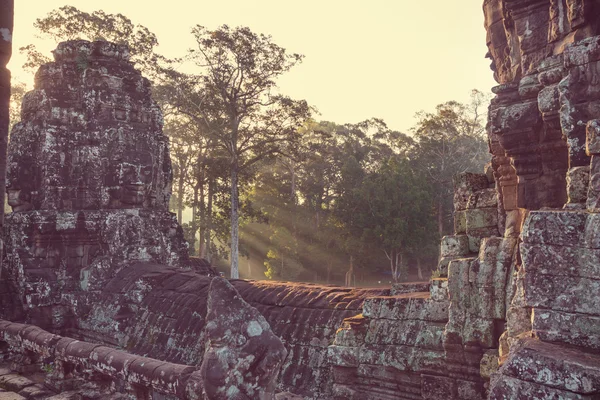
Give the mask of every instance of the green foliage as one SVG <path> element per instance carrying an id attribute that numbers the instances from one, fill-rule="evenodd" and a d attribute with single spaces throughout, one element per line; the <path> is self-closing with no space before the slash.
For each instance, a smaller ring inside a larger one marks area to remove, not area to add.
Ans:
<path id="1" fill-rule="evenodd" d="M 34 26 L 42 36 L 53 39 L 56 43 L 67 40 L 87 40 L 91 41 L 104 40 L 120 44 L 128 45 L 132 59 L 147 76 L 155 77 L 159 70 L 159 63 L 168 61 L 154 51 L 158 43 L 157 36 L 144 26 L 134 23 L 128 18 L 121 14 L 110 14 L 100 10 L 90 13 L 84 12 L 72 6 L 63 6 L 48 13 L 45 17 L 36 19 Z M 21 52 L 26 54 L 27 60 L 23 68 L 34 73 L 40 65 L 51 61 L 48 57 L 40 53 L 33 44 L 20 48 Z"/>
<path id="2" fill-rule="evenodd" d="M 451 233 L 453 224 L 452 219 L 453 206 L 452 199 L 453 190 L 452 181 L 454 175 L 469 171 L 481 173 L 485 164 L 489 158 L 487 140 L 482 122 L 483 118 L 481 110 L 486 98 L 480 92 L 473 90 L 471 103 L 467 105 L 452 101 L 437 105 L 435 112 L 422 112 L 417 113 L 418 122 L 413 131 L 416 142 L 415 155 L 414 159 L 419 169 L 424 173 L 429 185 L 434 188 L 438 230 L 440 236 Z"/>
<path id="3" fill-rule="evenodd" d="M 421 113 L 412 137 L 390 130 L 382 120 L 373 119 L 354 124 L 339 125 L 329 122 L 308 121 L 299 131 L 302 136 L 293 155 L 277 157 L 277 161 L 262 165 L 250 195 L 254 204 L 266 217 L 266 224 L 253 224 L 251 231 L 244 231 L 244 241 L 251 249 L 254 258 L 263 256 L 269 279 L 293 279 L 292 275 L 284 277 L 277 274 L 283 251 L 289 252 L 283 260 L 290 259 L 289 271 L 300 270 L 296 279 L 341 283 L 353 257 L 355 272 L 369 282 L 416 279 L 417 265 L 424 265 L 426 270 L 437 263 L 440 234 L 439 226 L 440 204 L 443 218 L 450 220 L 452 205 L 452 175 L 467 170 L 482 171 L 487 156 L 481 117 L 476 113 L 481 102 L 475 98 L 472 106 L 449 102 L 439 106 L 434 113 Z M 271 237 L 280 230 L 290 233 L 286 240 L 257 241 L 248 237 Z M 445 228 L 452 225 L 444 220 Z M 283 244 L 293 245 L 288 249 Z"/>
<path id="4" fill-rule="evenodd" d="M 11 87 L 11 95 L 9 113 L 9 134 L 12 128 L 20 119 L 21 104 L 27 90 L 24 83 L 18 82 L 13 81 Z"/>
<path id="5" fill-rule="evenodd" d="M 173 63 L 156 53 L 157 39 L 153 33 L 122 15 L 97 11 L 87 13 L 66 5 L 35 21 L 35 26 L 42 35 L 58 41 L 73 39 L 106 40 L 128 45 L 134 62 L 156 83 L 153 92 L 165 115 L 165 133 L 170 137 L 174 179 L 172 207 L 181 222 L 183 209 L 192 209 L 193 218 L 184 225 L 185 235 L 199 255 L 216 261 L 229 257 L 235 270 L 238 258 L 237 229 L 241 225 L 239 254 L 260 262 L 268 279 L 289 280 L 313 280 L 342 283 L 351 259 L 359 281 L 406 280 L 415 274 L 414 264 L 434 265 L 437 261 L 439 240 L 452 226 L 452 178 L 456 173 L 481 170 L 488 157 L 480 109 L 486 99 L 474 90 L 471 105 L 451 101 L 440 105 L 432 112 L 420 112 L 410 135 L 389 129 L 382 120 L 374 118 L 354 124 L 310 121 L 311 110 L 306 101 L 293 99 L 278 93 L 277 80 L 301 61 L 303 56 L 288 52 L 273 42 L 271 36 L 255 33 L 246 27 L 232 28 L 226 25 L 211 30 L 199 25 L 191 31 L 197 45 L 181 61 L 193 65 L 192 73 L 184 73 L 172 67 Z M 26 67 L 33 69 L 50 60 L 31 45 L 22 49 L 28 56 Z M 25 90 L 17 87 L 13 94 L 19 103 Z M 87 60 L 78 60 L 78 67 L 86 68 Z M 18 112 L 11 109 L 11 121 L 16 120 Z"/>
<path id="6" fill-rule="evenodd" d="M 55 368 L 53 363 L 51 362 L 49 363 L 43 363 L 41 367 L 42 371 L 48 374 L 52 374 L 54 372 Z"/>
<path id="7" fill-rule="evenodd" d="M 224 25 L 214 31 L 198 25 L 192 31 L 197 43 L 197 49 L 190 50 L 188 59 L 202 72 L 198 74 L 183 74 L 172 69 L 166 72 L 173 89 L 170 101 L 179 112 L 194 121 L 212 147 L 222 152 L 226 160 L 230 186 L 231 244 L 232 277 L 238 277 L 238 228 L 244 187 L 251 182 L 259 163 L 267 162 L 294 150 L 298 137 L 298 129 L 311 113 L 306 101 L 298 101 L 276 93 L 276 80 L 301 60 L 301 55 L 287 53 L 285 49 L 273 43 L 270 36 L 254 33 L 247 27 L 232 28 Z"/>

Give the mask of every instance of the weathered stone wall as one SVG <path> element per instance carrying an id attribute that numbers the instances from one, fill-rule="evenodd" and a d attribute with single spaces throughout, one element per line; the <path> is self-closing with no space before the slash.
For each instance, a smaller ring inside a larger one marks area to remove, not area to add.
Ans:
<path id="1" fill-rule="evenodd" d="M 121 269 L 135 262 L 145 261 L 185 267 L 188 262 L 187 249 L 182 230 L 168 210 L 171 180 L 171 168 L 167 139 L 162 132 L 162 115 L 150 92 L 150 83 L 133 67 L 126 47 L 104 42 L 71 41 L 60 44 L 54 52 L 55 61 L 42 66 L 36 75 L 35 89 L 26 94 L 22 105 L 21 120 L 13 129 L 9 151 L 7 188 L 9 204 L 14 210 L 6 219 L 6 258 L 2 274 L 15 298 L 13 304 L 0 307 L 0 314 L 14 319 L 15 303 L 21 303 L 28 321 L 50 329 L 63 329 L 71 324 L 73 303 L 79 292 L 98 292 Z"/>
<path id="2" fill-rule="evenodd" d="M 76 301 L 77 306 L 74 311 L 79 317 L 69 335 L 74 337 L 119 346 L 135 354 L 140 354 L 165 361 L 199 366 L 204 354 L 206 311 L 210 278 L 191 272 L 186 272 L 154 264 L 137 264 L 121 271 L 108 284 L 103 291 L 91 296 L 82 294 Z M 333 383 L 327 351 L 344 319 L 355 316 L 362 311 L 363 302 L 370 297 L 389 294 L 389 289 L 355 289 L 302 284 L 272 282 L 232 281 L 233 285 L 244 299 L 264 316 L 275 334 L 283 341 L 288 353 L 283 365 L 279 380 L 279 388 L 310 398 L 328 398 Z"/>
<path id="3" fill-rule="evenodd" d="M 499 339 L 506 327 L 506 312 L 511 294 L 512 275 L 517 254 L 517 239 L 512 237 L 501 238 L 498 231 L 498 200 L 489 168 L 486 174 L 467 173 L 455 178 L 455 235 L 444 237 L 441 242 L 441 259 L 437 269 L 441 278 L 432 278 L 426 292 L 419 285 L 409 284 L 396 286 L 389 296 L 379 296 L 365 300 L 362 315 L 345 320 L 329 353 L 333 365 L 334 399 L 486 399 L 489 375 L 497 368 Z"/>
<path id="4" fill-rule="evenodd" d="M 600 4 L 593 0 L 486 0 L 484 10 L 490 55 L 498 83 L 490 108 L 488 130 L 492 162 L 483 174 L 464 174 L 455 179 L 455 235 L 442 238 L 439 276 L 425 285 L 399 285 L 389 289 L 355 289 L 269 282 L 231 281 L 241 297 L 260 312 L 284 345 L 287 353 L 278 382 L 279 388 L 313 399 L 448 399 L 595 398 L 600 396 L 600 309 L 598 272 L 600 236 L 600 144 Z M 28 321 L 90 342 L 121 347 L 128 352 L 170 363 L 200 366 L 206 351 L 206 331 L 209 278 L 191 270 L 179 226 L 166 210 L 170 180 L 167 144 L 161 132 L 160 113 L 150 98 L 148 83 L 131 67 L 124 48 L 104 43 L 70 42 L 58 48 L 55 62 L 41 69 L 35 91 L 27 96 L 11 152 L 9 197 L 14 211 L 8 221 L 8 290 L 0 284 L 0 296 L 17 293 Z M 2 304 L 3 316 L 15 306 Z M 232 371 L 244 367 L 233 362 Z"/>
<path id="5" fill-rule="evenodd" d="M 600 3 L 588 0 L 534 1 L 489 0 L 484 3 L 485 22 L 492 64 L 499 86 L 494 89 L 496 97 L 491 103 L 488 129 L 493 157 L 494 172 L 506 217 L 504 240 L 521 235 L 517 245 L 519 257 L 514 257 L 506 293 L 506 328 L 498 343 L 501 368 L 491 377 L 490 399 L 542 398 L 595 398 L 600 395 L 597 377 L 599 372 L 597 359 L 600 322 L 598 311 L 596 237 L 600 226 L 594 205 L 598 191 L 594 176 L 595 133 L 600 110 L 600 35 Z"/>

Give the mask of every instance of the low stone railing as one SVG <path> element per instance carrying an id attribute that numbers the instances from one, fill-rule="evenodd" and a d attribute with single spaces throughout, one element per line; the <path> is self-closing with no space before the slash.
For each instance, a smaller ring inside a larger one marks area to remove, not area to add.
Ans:
<path id="1" fill-rule="evenodd" d="M 0 320 L 0 354 L 7 354 L 21 368 L 29 365 L 39 370 L 44 370 L 49 373 L 46 382 L 59 391 L 70 390 L 77 385 L 76 381 L 96 382 L 108 391 L 124 391 L 138 399 L 148 399 L 158 397 L 168 399 L 198 400 L 202 398 L 202 385 L 199 367 L 171 363 L 136 355 L 98 344 L 89 343 L 50 333 L 36 326 Z"/>

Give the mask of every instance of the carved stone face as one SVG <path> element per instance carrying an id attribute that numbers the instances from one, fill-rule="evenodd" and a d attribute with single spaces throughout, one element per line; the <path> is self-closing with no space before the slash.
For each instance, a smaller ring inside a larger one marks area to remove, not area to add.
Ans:
<path id="1" fill-rule="evenodd" d="M 30 194 L 22 189 L 9 188 L 7 189 L 8 199 L 8 203 L 12 208 L 14 212 L 27 211 L 32 209 L 33 207 L 30 201 Z"/>
<path id="2" fill-rule="evenodd" d="M 33 158 L 25 152 L 11 155 L 8 165 L 6 188 L 8 204 L 12 207 L 13 212 L 26 211 L 33 209 L 32 200 L 32 190 L 38 180 L 35 171 L 35 166 Z"/>
<path id="3" fill-rule="evenodd" d="M 113 165 L 109 184 L 114 187 L 111 193 L 114 199 L 119 201 L 122 206 L 133 206 L 140 207 L 149 205 L 150 199 L 148 194 L 151 190 L 153 179 L 153 173 L 154 161 L 151 153 L 146 151 L 140 151 L 128 155 L 126 161 L 116 161 Z"/>
<path id="4" fill-rule="evenodd" d="M 8 180 L 10 203 L 16 210 L 89 210 L 139 208 L 167 209 L 170 192 L 171 172 L 166 138 L 162 133 L 162 116 L 159 108 L 151 98 L 150 83 L 128 62 L 126 50 L 112 44 L 79 42 L 60 45 L 55 54 L 56 61 L 41 68 L 37 76 L 35 89 L 27 95 L 23 105 L 22 122 L 16 124 L 11 135 Z M 86 61 L 85 65 L 74 65 L 82 56 Z"/>
<path id="5" fill-rule="evenodd" d="M 137 205 L 142 205 L 145 199 L 147 188 L 152 184 L 152 157 L 150 153 L 140 153 L 136 159 L 121 164 L 121 201 L 126 204 Z"/>

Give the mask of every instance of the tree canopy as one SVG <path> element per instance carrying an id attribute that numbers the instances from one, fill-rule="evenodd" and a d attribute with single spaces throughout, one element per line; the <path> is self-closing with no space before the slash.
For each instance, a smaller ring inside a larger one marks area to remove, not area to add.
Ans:
<path id="1" fill-rule="evenodd" d="M 437 263 L 439 238 L 452 230 L 452 176 L 467 171 L 481 172 L 487 156 L 487 145 L 482 124 L 484 96 L 475 90 L 469 105 L 451 101 L 438 105 L 435 110 L 416 113 L 416 125 L 407 134 L 390 129 L 383 120 L 375 118 L 356 123 L 339 123 L 310 119 L 315 110 L 304 100 L 293 99 L 281 93 L 277 85 L 279 78 L 301 62 L 303 57 L 276 44 L 270 36 L 253 32 L 250 28 L 223 25 L 212 30 L 198 24 L 191 30 L 196 46 L 176 60 L 169 60 L 157 53 L 158 39 L 149 29 L 120 14 L 109 14 L 100 10 L 89 13 L 65 5 L 35 22 L 40 35 L 59 41 L 73 39 L 106 40 L 129 45 L 133 63 L 154 83 L 153 94 L 163 110 L 166 134 L 170 137 L 174 176 L 172 207 L 191 245 L 190 252 L 229 269 L 232 277 L 240 277 L 239 259 L 246 258 L 247 268 L 242 270 L 245 277 L 341 283 L 344 274 L 366 284 L 396 280 L 425 279 L 428 269 Z M 26 67 L 35 68 L 49 59 L 32 45 L 21 49 L 29 54 Z M 16 84 L 12 92 L 16 103 L 24 93 L 25 88 Z M 19 110 L 11 107 L 11 118 L 15 119 Z"/>

